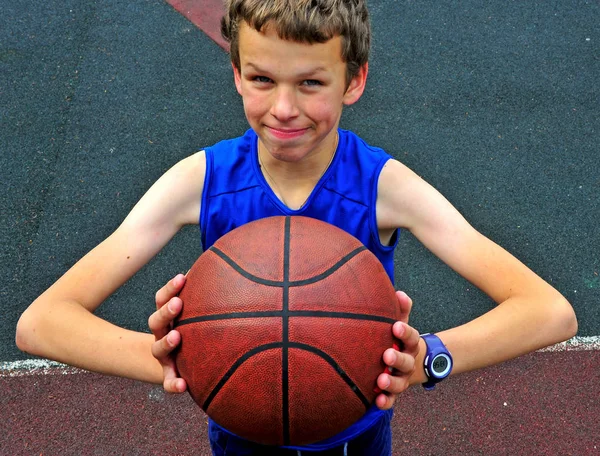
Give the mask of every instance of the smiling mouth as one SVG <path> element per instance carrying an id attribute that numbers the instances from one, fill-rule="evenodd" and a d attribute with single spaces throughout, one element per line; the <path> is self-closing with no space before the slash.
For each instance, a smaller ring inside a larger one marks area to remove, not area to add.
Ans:
<path id="1" fill-rule="evenodd" d="M 289 129 L 282 129 L 266 126 L 266 127 L 271 134 L 277 138 L 282 139 L 291 139 L 296 138 L 304 134 L 308 130 L 307 128 Z"/>

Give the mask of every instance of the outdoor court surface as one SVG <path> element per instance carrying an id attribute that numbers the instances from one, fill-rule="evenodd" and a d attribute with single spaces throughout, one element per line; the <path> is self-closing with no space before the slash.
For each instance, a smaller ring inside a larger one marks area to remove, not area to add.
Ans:
<path id="1" fill-rule="evenodd" d="M 574 340 L 488 369 L 452 377 L 430 394 L 414 387 L 398 399 L 394 421 L 394 455 L 600 455 L 600 108 L 600 5 L 595 1 L 462 2 L 370 0 L 374 36 L 368 88 L 361 101 L 345 111 L 341 126 L 355 131 L 373 145 L 383 147 L 439 189 L 475 227 L 516 255 L 564 294 L 577 311 L 580 331 Z M 217 41 L 218 1 L 100 0 L 35 2 L 0 0 L 0 188 L 1 238 L 0 447 L 1 455 L 209 455 L 205 416 L 187 395 L 166 396 L 160 387 L 87 373 L 29 358 L 14 346 L 14 329 L 21 311 L 79 258 L 112 232 L 149 186 L 174 163 L 205 146 L 243 133 L 247 126 L 232 79 L 228 56 Z M 410 323 L 422 332 L 433 332 L 464 323 L 492 308 L 488 299 L 430 255 L 407 233 L 402 234 L 396 257 L 396 285 L 415 300 Z M 177 273 L 186 271 L 201 252 L 197 227 L 183 230 L 162 253 L 100 308 L 99 315 L 121 326 L 144 332 L 156 290 Z"/>

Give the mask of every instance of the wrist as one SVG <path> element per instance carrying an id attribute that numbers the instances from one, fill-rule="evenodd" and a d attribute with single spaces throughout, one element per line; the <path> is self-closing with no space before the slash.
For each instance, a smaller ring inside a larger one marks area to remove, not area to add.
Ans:
<path id="1" fill-rule="evenodd" d="M 450 375 L 453 367 L 453 360 L 451 355 L 444 343 L 437 335 L 428 333 L 420 336 L 425 342 L 426 347 L 425 358 L 423 365 L 427 381 L 423 383 L 424 389 L 430 391 L 435 389 L 436 384 L 442 381 Z"/>
<path id="2" fill-rule="evenodd" d="M 155 337 L 151 334 L 131 331 L 130 338 L 122 338 L 124 356 L 120 364 L 123 364 L 122 371 L 110 374 L 157 385 L 162 385 L 164 378 L 164 370 L 159 360 L 152 355 L 152 346 L 155 342 Z"/>

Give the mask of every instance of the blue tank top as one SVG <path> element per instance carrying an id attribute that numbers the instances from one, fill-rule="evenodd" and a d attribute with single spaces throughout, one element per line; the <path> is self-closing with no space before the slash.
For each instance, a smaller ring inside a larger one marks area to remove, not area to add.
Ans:
<path id="1" fill-rule="evenodd" d="M 354 133 L 339 128 L 339 139 L 337 151 L 329 167 L 314 188 L 303 207 L 293 210 L 284 205 L 274 193 L 262 174 L 258 161 L 257 143 L 258 137 L 251 128 L 242 136 L 234 139 L 222 141 L 211 147 L 205 148 L 206 158 L 206 172 L 201 204 L 200 227 L 203 250 L 210 248 L 217 239 L 232 230 L 251 221 L 272 216 L 300 215 L 325 221 L 346 231 L 361 241 L 382 263 L 390 279 L 394 284 L 394 267 L 393 256 L 398 237 L 395 232 L 390 246 L 382 245 L 379 238 L 375 210 L 376 206 L 378 178 L 384 165 L 391 157 L 381 149 L 369 146 Z M 362 418 L 341 433 L 326 440 L 306 446 L 288 448 L 317 451 L 332 448 L 352 439 L 366 430 L 381 418 L 385 413 L 373 405 Z"/>

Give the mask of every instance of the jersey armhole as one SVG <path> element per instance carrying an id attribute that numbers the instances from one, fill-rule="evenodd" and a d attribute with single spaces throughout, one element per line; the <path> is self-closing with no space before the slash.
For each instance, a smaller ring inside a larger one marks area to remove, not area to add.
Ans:
<path id="1" fill-rule="evenodd" d="M 374 245 L 377 245 L 380 250 L 384 252 L 388 252 L 394 250 L 399 242 L 400 234 L 400 229 L 396 229 L 392 235 L 389 246 L 381 243 L 377 222 L 377 216 L 376 212 L 378 192 L 378 182 L 383 168 L 387 162 L 393 158 L 386 154 L 386 156 L 381 159 L 377 165 L 373 174 L 373 178 L 371 183 L 370 208 L 369 220 L 371 235 L 373 237 Z"/>
<path id="2" fill-rule="evenodd" d="M 209 190 L 211 187 L 211 181 L 213 173 L 213 154 L 211 148 L 204 148 L 206 165 L 202 195 L 200 204 L 201 206 L 199 222 L 199 226 L 202 248 L 204 249 L 206 242 L 206 228 L 208 213 L 209 213 L 208 206 L 210 198 L 209 197 Z"/>

